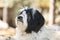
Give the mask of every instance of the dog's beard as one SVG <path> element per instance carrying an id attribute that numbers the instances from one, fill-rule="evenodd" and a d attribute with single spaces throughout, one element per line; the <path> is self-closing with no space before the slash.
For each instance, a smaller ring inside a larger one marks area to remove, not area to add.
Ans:
<path id="1" fill-rule="evenodd" d="M 26 28 L 28 24 L 27 21 L 27 15 L 25 10 L 23 13 L 22 11 L 22 15 L 21 13 L 17 18 L 17 21 L 21 22 L 22 22 L 22 23 Z M 18 18 L 18 17 L 22 17 L 22 19 Z M 21 20 L 22 21 L 20 21 L 20 20 Z"/>
<path id="2" fill-rule="evenodd" d="M 22 22 L 18 21 L 17 17 L 16 17 L 15 21 L 16 23 L 16 27 L 17 25 L 16 29 L 17 27 L 20 32 L 25 32 L 26 28 L 26 24 L 25 26 Z"/>

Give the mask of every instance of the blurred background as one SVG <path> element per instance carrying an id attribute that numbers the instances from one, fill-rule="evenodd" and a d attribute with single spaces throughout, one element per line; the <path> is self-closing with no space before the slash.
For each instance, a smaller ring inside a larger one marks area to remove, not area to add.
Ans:
<path id="1" fill-rule="evenodd" d="M 18 10 L 20 10 L 22 8 L 26 6 L 28 6 L 28 7 L 34 7 L 34 8 L 37 8 L 42 14 L 44 16 L 45 19 L 45 25 L 49 26 L 49 25 L 57 25 L 60 26 L 60 0 L 0 0 L 0 20 L 1 22 L 0 22 L 0 35 L 3 35 L 4 36 L 4 35 L 8 35 L 8 36 L 14 35 L 15 32 L 15 27 L 17 26 L 15 25 L 15 18 L 18 15 Z M 11 30 L 13 30 L 11 31 Z M 4 30 L 5 30 L 5 31 Z M 8 32 L 9 31 L 9 32 Z M 7 32 L 7 33 L 6 32 Z M 11 33 L 10 33 L 11 32 Z"/>

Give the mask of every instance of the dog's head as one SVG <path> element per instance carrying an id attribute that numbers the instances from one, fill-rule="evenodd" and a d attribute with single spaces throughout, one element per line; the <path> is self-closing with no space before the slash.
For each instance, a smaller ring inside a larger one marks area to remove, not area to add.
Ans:
<path id="1" fill-rule="evenodd" d="M 44 18 L 41 13 L 37 10 L 32 8 L 24 8 L 19 11 L 19 15 L 16 17 L 16 20 L 17 20 L 16 22 L 17 22 L 17 25 L 20 25 L 20 23 L 22 23 L 22 25 L 24 25 L 24 27 L 23 28 L 26 28 L 24 29 L 26 33 L 27 32 L 27 33 L 31 33 L 33 30 L 34 32 L 38 32 L 42 26 L 44 25 L 44 22 L 45 22 Z M 19 24 L 18 23 L 19 23 Z M 20 26 L 19 27 L 20 27 Z"/>

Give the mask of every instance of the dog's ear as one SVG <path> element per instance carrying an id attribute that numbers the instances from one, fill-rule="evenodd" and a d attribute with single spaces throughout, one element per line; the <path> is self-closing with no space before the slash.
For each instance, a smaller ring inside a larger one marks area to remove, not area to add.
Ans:
<path id="1" fill-rule="evenodd" d="M 33 16 L 32 15 L 32 19 L 31 19 L 29 23 L 28 21 L 28 26 L 26 30 L 26 32 L 30 33 L 31 32 L 33 31 L 38 32 L 40 29 L 44 24 L 45 20 L 41 13 L 37 10 L 36 9 Z M 34 15 L 34 18 L 33 17 Z"/>
<path id="2" fill-rule="evenodd" d="M 35 16 L 34 14 L 35 20 L 34 18 L 35 22 L 39 23 L 36 25 L 40 25 L 40 27 L 44 25 L 45 21 L 45 20 L 42 14 L 37 10 L 36 9 Z"/>
<path id="3" fill-rule="evenodd" d="M 45 20 L 42 14 L 37 10 L 36 10 L 34 16 L 34 18 L 33 27 L 34 25 L 33 29 L 34 27 L 33 31 L 38 32 L 44 24 L 45 22 Z"/>

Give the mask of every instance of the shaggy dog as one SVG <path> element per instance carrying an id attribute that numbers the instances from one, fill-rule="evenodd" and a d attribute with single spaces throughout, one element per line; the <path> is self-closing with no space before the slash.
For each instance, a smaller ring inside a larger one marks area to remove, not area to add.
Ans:
<path id="1" fill-rule="evenodd" d="M 27 7 L 25 8 L 24 8 L 19 11 L 19 15 L 17 16 L 15 20 L 17 28 L 16 26 L 16 38 L 14 39 L 19 40 L 51 40 L 51 39 L 53 35 L 53 33 L 57 30 L 50 28 L 46 28 L 44 25 L 45 20 L 41 13 L 36 9 Z"/>

